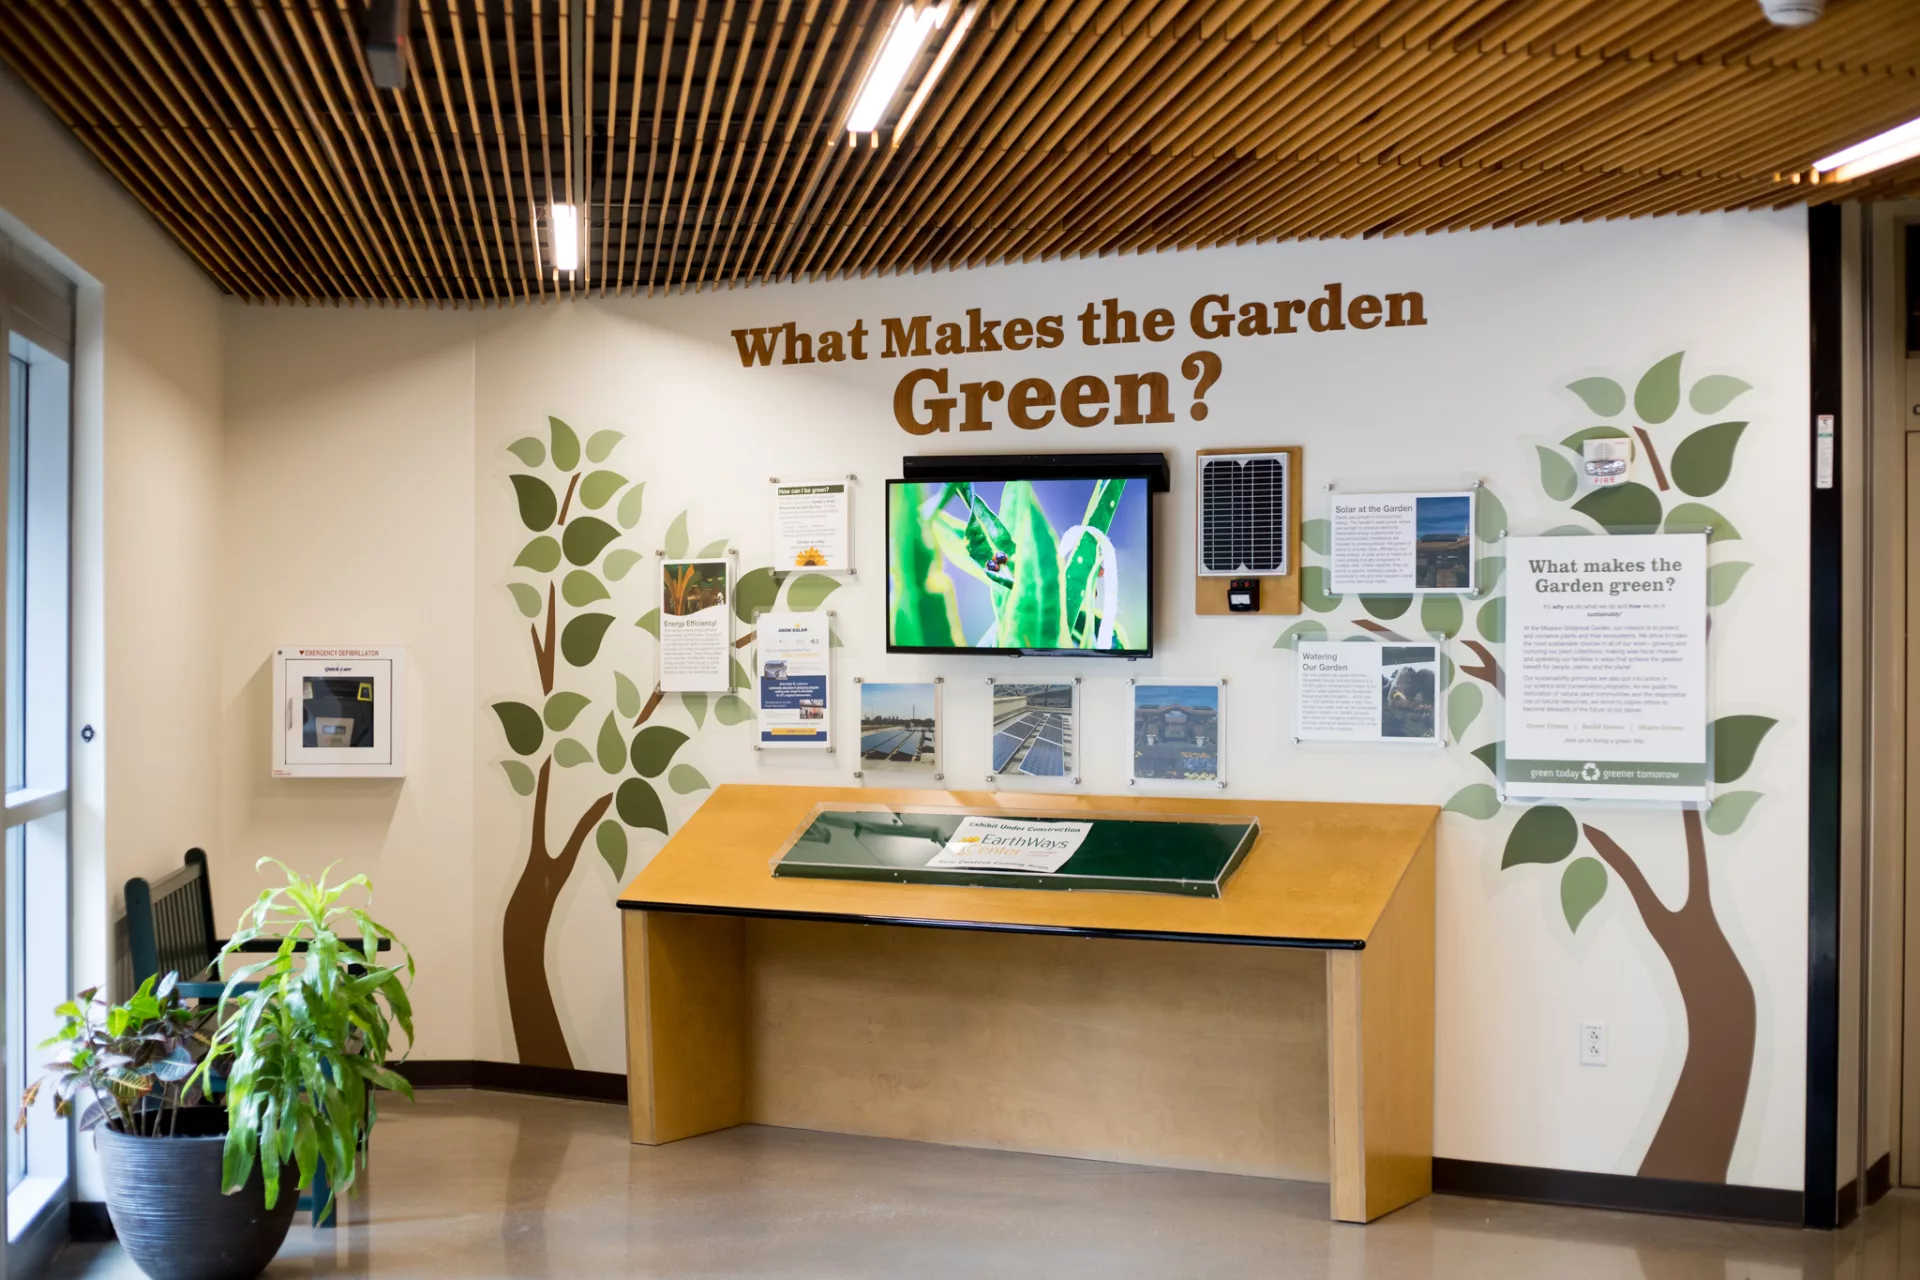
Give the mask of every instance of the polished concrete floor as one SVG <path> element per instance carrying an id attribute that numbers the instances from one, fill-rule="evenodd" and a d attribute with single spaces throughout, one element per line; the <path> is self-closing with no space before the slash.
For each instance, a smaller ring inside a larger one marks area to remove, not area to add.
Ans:
<path id="1" fill-rule="evenodd" d="M 1845 1232 L 1829 1234 L 1444 1197 L 1429 1198 L 1364 1229 L 1329 1223 L 1324 1186 L 774 1129 L 745 1127 L 652 1150 L 628 1144 L 623 1109 L 607 1105 L 445 1090 L 385 1109 L 364 1188 L 333 1232 L 297 1226 L 268 1277 L 344 1276 L 421 1277 L 1009 1277 L 1325 1277 L 1406 1280 L 1884 1280 L 1920 1276 L 1920 1194 L 1895 1193 Z M 63 1280 L 107 1280 L 140 1275 L 116 1247 L 70 1246 L 52 1272 Z"/>

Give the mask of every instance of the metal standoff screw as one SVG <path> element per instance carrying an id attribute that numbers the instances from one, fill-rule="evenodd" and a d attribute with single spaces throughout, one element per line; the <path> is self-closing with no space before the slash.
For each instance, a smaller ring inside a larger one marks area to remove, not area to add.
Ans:
<path id="1" fill-rule="evenodd" d="M 778 485 L 780 482 L 779 477 L 773 476 L 768 478 L 770 484 Z"/>

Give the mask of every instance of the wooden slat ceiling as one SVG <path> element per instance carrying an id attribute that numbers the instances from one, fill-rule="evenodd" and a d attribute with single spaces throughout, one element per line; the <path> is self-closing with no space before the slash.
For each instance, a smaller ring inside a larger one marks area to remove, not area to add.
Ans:
<path id="1" fill-rule="evenodd" d="M 1820 156 L 1920 114 L 1920 2 L 1832 0 L 1822 21 L 1796 32 L 1769 27 L 1754 0 L 988 0 L 921 114 L 898 145 L 850 145 L 840 125 L 895 6 L 838 0 L 414 0 L 409 82 L 401 91 L 377 91 L 363 67 L 364 0 L 0 0 L 0 56 L 227 291 L 246 299 L 499 302 L 1309 237 L 1376 235 L 1761 206 L 1920 190 L 1920 161 L 1844 186 L 1790 181 Z M 576 165 L 589 195 L 590 227 L 582 271 L 563 276 L 547 268 L 537 213 L 574 188 Z M 573 145 L 575 78 L 585 79 L 584 148 Z M 585 57 L 571 57 L 569 28 L 584 3 Z"/>

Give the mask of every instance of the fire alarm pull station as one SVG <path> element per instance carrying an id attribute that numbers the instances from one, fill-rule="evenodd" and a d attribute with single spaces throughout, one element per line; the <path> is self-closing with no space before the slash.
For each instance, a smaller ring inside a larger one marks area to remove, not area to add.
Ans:
<path id="1" fill-rule="evenodd" d="M 274 710 L 272 777 L 400 777 L 405 775 L 405 650 L 393 647 L 288 646 L 276 649 L 273 660 Z"/>
<path id="2" fill-rule="evenodd" d="M 1236 578 L 1229 581 L 1227 595 L 1229 612 L 1259 612 L 1259 578 Z"/>

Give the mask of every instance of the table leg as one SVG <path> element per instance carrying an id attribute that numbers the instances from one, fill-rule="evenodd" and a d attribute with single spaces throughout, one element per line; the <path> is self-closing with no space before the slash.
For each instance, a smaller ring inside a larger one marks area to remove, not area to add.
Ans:
<path id="1" fill-rule="evenodd" d="M 744 922 L 740 918 L 686 913 L 622 910 L 628 1054 L 630 1131 L 633 1142 L 654 1145 L 740 1124 L 746 1119 L 747 1038 Z"/>

